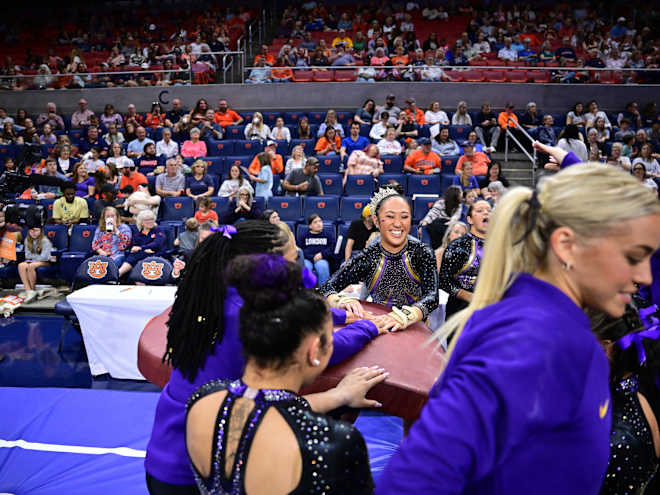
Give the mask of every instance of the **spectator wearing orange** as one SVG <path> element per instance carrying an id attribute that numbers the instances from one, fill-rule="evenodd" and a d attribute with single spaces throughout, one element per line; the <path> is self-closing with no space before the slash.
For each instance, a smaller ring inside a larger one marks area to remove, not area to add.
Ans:
<path id="1" fill-rule="evenodd" d="M 416 101 L 414 97 L 410 97 L 405 100 L 407 106 L 404 110 L 405 116 L 412 116 L 415 120 L 418 126 L 423 126 L 425 123 L 425 115 L 423 111 L 416 106 Z"/>
<path id="2" fill-rule="evenodd" d="M 271 159 L 270 164 L 273 174 L 281 174 L 284 170 L 283 160 L 282 156 L 276 153 L 277 142 L 270 140 L 268 140 L 264 149 L 265 153 L 269 154 Z M 258 176 L 261 168 L 261 165 L 258 159 L 258 154 L 253 159 L 248 168 L 249 173 L 255 176 Z"/>
<path id="3" fill-rule="evenodd" d="M 210 221 L 217 225 L 219 221 L 218 215 L 212 208 L 212 200 L 208 197 L 202 197 L 199 201 L 199 205 L 198 210 L 195 214 L 194 217 L 200 225 L 208 221 Z"/>
<path id="4" fill-rule="evenodd" d="M 333 39 L 331 46 L 334 48 L 341 44 L 347 48 L 353 48 L 353 42 L 351 38 L 346 35 L 346 29 L 339 29 L 338 36 Z"/>
<path id="5" fill-rule="evenodd" d="M 420 148 L 410 153 L 404 163 L 404 171 L 416 174 L 439 174 L 441 171 L 441 159 L 437 154 L 432 151 L 431 142 L 430 138 L 422 138 L 419 140 Z"/>
<path id="6" fill-rule="evenodd" d="M 505 106 L 505 110 L 498 115 L 498 123 L 502 130 L 503 135 L 508 127 L 511 132 L 518 141 L 524 146 L 528 143 L 527 138 L 519 128 L 518 118 L 513 111 L 514 107 L 513 103 L 508 102 Z M 515 151 L 516 149 L 515 144 L 511 149 Z M 529 147 L 531 147 L 530 143 Z"/>
<path id="7" fill-rule="evenodd" d="M 395 55 L 391 57 L 392 65 L 399 66 L 404 66 L 408 65 L 409 61 L 409 57 L 404 51 L 403 46 L 398 46 L 395 51 Z"/>
<path id="8" fill-rule="evenodd" d="M 151 112 L 147 113 L 145 121 L 145 126 L 154 129 L 165 126 L 166 115 L 161 106 L 157 101 L 152 104 Z"/>
<path id="9" fill-rule="evenodd" d="M 263 59 L 265 64 L 266 65 L 271 66 L 275 65 L 276 60 L 274 56 L 269 53 L 269 47 L 266 45 L 262 45 L 261 49 L 261 53 L 256 56 L 254 60 L 254 65 L 256 66 L 258 61 Z"/>
<path id="10" fill-rule="evenodd" d="M 459 158 L 455 169 L 456 173 L 460 172 L 464 163 L 468 162 L 472 163 L 474 175 L 481 176 L 487 175 L 488 170 L 488 166 L 491 160 L 489 158 L 484 152 L 476 152 L 473 143 L 466 143 L 464 146 L 464 155 Z"/>
<path id="11" fill-rule="evenodd" d="M 238 113 L 228 108 L 227 99 L 220 99 L 218 105 L 218 109 L 215 114 L 214 121 L 217 125 L 218 124 L 224 128 L 230 125 L 241 125 L 244 120 Z"/>
<path id="12" fill-rule="evenodd" d="M 341 145 L 341 140 L 336 131 L 333 127 L 327 127 L 325 131 L 323 136 L 318 140 L 316 144 L 315 149 L 317 155 L 337 155 L 340 153 Z"/>
<path id="13" fill-rule="evenodd" d="M 148 183 L 146 176 L 136 171 L 136 166 L 133 160 L 128 159 L 128 160 L 117 163 L 117 168 L 121 171 L 122 175 L 120 183 L 120 189 L 122 190 L 128 186 L 132 186 L 133 192 L 137 191 L 138 185 Z"/>
<path id="14" fill-rule="evenodd" d="M 291 63 L 288 57 L 282 57 L 278 58 L 277 63 L 275 67 L 271 69 L 270 75 L 272 82 L 278 82 L 283 83 L 292 81 L 293 76 L 293 72 L 291 68 Z"/>

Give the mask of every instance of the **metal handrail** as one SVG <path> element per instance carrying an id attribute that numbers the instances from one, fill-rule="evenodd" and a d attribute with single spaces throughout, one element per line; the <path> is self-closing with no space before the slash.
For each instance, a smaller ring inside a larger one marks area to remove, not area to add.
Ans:
<path id="1" fill-rule="evenodd" d="M 505 162 L 508 162 L 509 137 L 517 144 L 519 148 L 528 158 L 532 163 L 532 184 L 535 184 L 535 175 L 537 159 L 537 153 L 534 147 L 532 156 L 519 141 L 510 130 L 509 124 L 512 123 L 514 127 L 521 131 L 532 144 L 535 140 L 519 125 L 519 123 L 508 115 L 507 120 L 507 126 L 505 130 Z"/>

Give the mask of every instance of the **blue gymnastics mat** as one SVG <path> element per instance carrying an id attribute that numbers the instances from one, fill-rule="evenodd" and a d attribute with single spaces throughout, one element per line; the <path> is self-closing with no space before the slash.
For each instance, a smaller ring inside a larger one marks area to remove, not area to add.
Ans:
<path id="1" fill-rule="evenodd" d="M 102 390 L 49 388 L 0 388 L 0 492 L 18 495 L 86 495 L 92 493 L 96 495 L 147 495 L 143 463 L 146 446 L 151 432 L 155 408 L 159 397 L 158 393 Z M 400 442 L 402 434 L 402 425 L 399 419 L 372 412 L 361 414 L 356 424 L 365 437 L 370 454 L 372 471 L 376 480 L 387 461 Z"/>

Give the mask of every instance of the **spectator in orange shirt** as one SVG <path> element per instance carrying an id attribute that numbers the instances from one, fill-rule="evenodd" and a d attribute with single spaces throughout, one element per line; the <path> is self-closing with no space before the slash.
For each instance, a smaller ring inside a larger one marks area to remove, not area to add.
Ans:
<path id="1" fill-rule="evenodd" d="M 272 82 L 279 82 L 283 83 L 291 81 L 293 76 L 293 72 L 291 68 L 292 65 L 288 57 L 280 57 L 277 61 L 277 65 L 271 70 L 270 74 Z"/>
<path id="2" fill-rule="evenodd" d="M 407 105 L 405 109 L 404 108 L 404 113 L 408 116 L 413 116 L 418 126 L 422 127 L 425 123 L 425 116 L 424 112 L 416 106 L 416 101 L 414 97 L 410 97 L 405 100 Z"/>
<path id="3" fill-rule="evenodd" d="M 195 214 L 194 217 L 200 225 L 208 221 L 210 221 L 217 225 L 219 221 L 218 215 L 212 208 L 212 200 L 208 197 L 202 197 L 199 201 L 199 205 L 198 210 Z"/>
<path id="4" fill-rule="evenodd" d="M 455 170 L 458 174 L 462 169 L 463 163 L 468 162 L 472 163 L 473 167 L 473 174 L 477 176 L 483 176 L 487 175 L 488 167 L 490 160 L 486 154 L 482 152 L 475 152 L 475 146 L 471 143 L 466 143 L 464 146 L 464 155 L 459 158 Z"/>
<path id="5" fill-rule="evenodd" d="M 151 112 L 147 113 L 145 121 L 145 126 L 154 129 L 164 126 L 166 117 L 165 113 L 158 102 L 154 102 L 152 105 Z"/>
<path id="6" fill-rule="evenodd" d="M 263 58 L 265 65 L 271 66 L 275 65 L 275 57 L 268 52 L 269 48 L 267 45 L 262 45 L 261 49 L 261 53 L 256 56 L 254 60 L 254 65 L 256 66 L 258 61 Z"/>
<path id="7" fill-rule="evenodd" d="M 218 105 L 218 110 L 215 114 L 214 121 L 217 125 L 218 124 L 224 128 L 230 125 L 239 125 L 243 123 L 244 119 L 236 112 L 228 108 L 227 99 L 220 99 Z"/>
<path id="8" fill-rule="evenodd" d="M 341 140 L 339 136 L 337 136 L 336 130 L 332 127 L 327 127 L 323 136 L 318 140 L 316 144 L 315 149 L 317 155 L 338 155 L 340 151 L 341 147 Z"/>
<path id="9" fill-rule="evenodd" d="M 120 183 L 120 190 L 122 190 L 130 185 L 135 193 L 138 189 L 138 185 L 149 183 L 146 176 L 136 171 L 136 165 L 131 159 L 117 163 L 117 168 L 121 170 L 122 175 Z"/>
<path id="10" fill-rule="evenodd" d="M 498 115 L 498 123 L 503 131 L 502 134 L 504 136 L 507 126 L 511 132 L 518 141 L 529 151 L 531 151 L 531 144 L 523 133 L 519 128 L 518 118 L 513 111 L 514 107 L 513 103 L 510 102 L 505 105 L 505 110 Z M 516 148 L 513 144 L 511 150 L 515 152 Z"/>
<path id="11" fill-rule="evenodd" d="M 276 153 L 277 142 L 270 140 L 268 140 L 264 149 L 264 152 L 268 153 L 271 159 L 270 163 L 271 169 L 273 174 L 281 174 L 284 170 L 283 160 L 282 156 Z M 248 168 L 249 173 L 258 177 L 261 167 L 259 160 L 259 155 L 256 155 L 253 159 Z"/>
<path id="12" fill-rule="evenodd" d="M 421 149 L 416 150 L 409 154 L 404 163 L 404 171 L 416 174 L 437 174 L 441 173 L 441 159 L 437 154 L 432 151 L 431 142 L 430 138 L 422 138 L 418 141 Z"/>

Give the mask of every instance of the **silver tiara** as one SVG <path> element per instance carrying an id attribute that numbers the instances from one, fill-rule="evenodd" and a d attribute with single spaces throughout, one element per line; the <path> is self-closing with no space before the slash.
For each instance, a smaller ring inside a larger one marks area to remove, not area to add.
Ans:
<path id="1" fill-rule="evenodd" d="M 370 202 L 370 209 L 371 215 L 376 215 L 377 209 L 381 202 L 387 198 L 391 196 L 398 195 L 397 191 L 390 187 L 381 187 L 377 193 L 373 196 Z"/>

